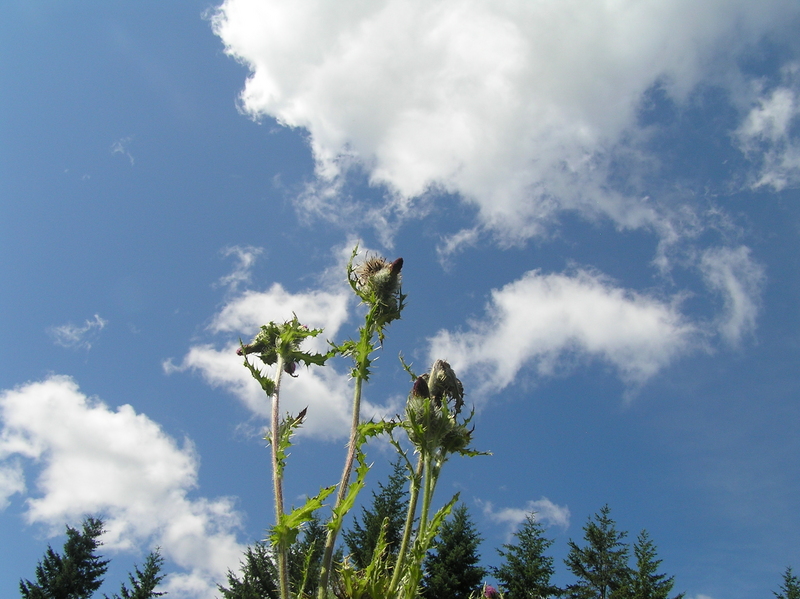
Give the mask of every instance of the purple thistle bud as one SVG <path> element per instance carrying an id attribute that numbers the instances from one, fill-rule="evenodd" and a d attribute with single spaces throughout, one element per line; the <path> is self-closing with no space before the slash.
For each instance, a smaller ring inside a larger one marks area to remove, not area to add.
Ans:
<path id="1" fill-rule="evenodd" d="M 296 368 L 296 363 L 294 362 L 286 362 L 283 368 L 284 372 L 291 376 L 296 376 L 294 375 Z"/>
<path id="2" fill-rule="evenodd" d="M 486 585 L 484 591 L 484 596 L 488 599 L 499 599 L 499 593 L 494 587 L 490 585 Z"/>
<path id="3" fill-rule="evenodd" d="M 400 257 L 395 260 L 395 261 L 391 263 L 390 268 L 392 274 L 396 274 L 400 272 L 402 268 L 404 262 L 402 257 Z"/>
<path id="4" fill-rule="evenodd" d="M 414 396 L 426 398 L 429 397 L 429 390 L 427 382 L 425 378 L 419 377 L 415 382 L 412 389 L 412 393 Z"/>

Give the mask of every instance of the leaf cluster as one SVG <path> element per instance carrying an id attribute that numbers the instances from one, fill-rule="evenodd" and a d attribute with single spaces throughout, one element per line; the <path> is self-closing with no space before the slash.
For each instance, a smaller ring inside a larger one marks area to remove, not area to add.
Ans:
<path id="1" fill-rule="evenodd" d="M 257 354 L 261 361 L 270 366 L 276 364 L 280 357 L 285 372 L 293 377 L 297 364 L 301 363 L 307 366 L 314 365 L 323 366 L 327 360 L 335 354 L 334 349 L 324 354 L 303 351 L 299 348 L 303 341 L 310 337 L 315 337 L 322 333 L 322 329 L 312 329 L 300 323 L 295 314 L 292 319 L 281 324 L 273 322 L 262 326 L 260 331 L 249 344 L 240 343 L 239 354 L 245 356 L 244 364 L 269 396 L 273 395 L 275 391 L 275 382 L 271 377 L 265 376 L 249 362 L 246 356 L 250 354 Z"/>

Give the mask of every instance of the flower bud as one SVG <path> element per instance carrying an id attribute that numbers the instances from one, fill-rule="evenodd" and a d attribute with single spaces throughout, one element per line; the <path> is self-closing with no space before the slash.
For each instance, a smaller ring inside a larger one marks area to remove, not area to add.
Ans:
<path id="1" fill-rule="evenodd" d="M 401 291 L 401 272 L 403 264 L 403 259 L 399 258 L 390 263 L 381 257 L 373 257 L 367 259 L 360 265 L 352 270 L 353 277 L 351 280 L 358 294 L 365 303 L 378 309 L 378 318 L 386 323 L 399 318 L 402 307 L 403 297 Z"/>
<path id="2" fill-rule="evenodd" d="M 459 413 L 463 405 L 463 386 L 460 380 L 456 376 L 453 370 L 447 362 L 442 360 L 437 360 L 432 366 L 429 377 L 428 384 L 430 396 L 440 404 L 443 398 L 454 399 L 454 413 Z"/>
<path id="3" fill-rule="evenodd" d="M 425 376 L 417 378 L 414 384 L 411 393 L 415 396 L 425 398 L 429 397 L 429 390 L 426 378 Z"/>

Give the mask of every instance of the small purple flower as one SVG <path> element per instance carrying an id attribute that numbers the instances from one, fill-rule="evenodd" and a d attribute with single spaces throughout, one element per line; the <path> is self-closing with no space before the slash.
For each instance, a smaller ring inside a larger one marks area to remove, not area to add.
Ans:
<path id="1" fill-rule="evenodd" d="M 484 596 L 488 599 L 499 599 L 500 597 L 499 593 L 494 587 L 490 585 L 486 585 L 484 589 Z"/>

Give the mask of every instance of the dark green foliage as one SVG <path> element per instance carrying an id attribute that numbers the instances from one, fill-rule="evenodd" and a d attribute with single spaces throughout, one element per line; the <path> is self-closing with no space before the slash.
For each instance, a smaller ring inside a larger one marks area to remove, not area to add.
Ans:
<path id="1" fill-rule="evenodd" d="M 667 599 L 674 585 L 674 577 L 668 577 L 664 574 L 656 573 L 662 560 L 657 559 L 657 550 L 645 529 L 639 535 L 634 546 L 634 553 L 636 560 L 636 569 L 632 571 L 629 587 L 624 595 L 625 599 Z M 684 594 L 675 595 L 674 599 L 682 599 Z"/>
<path id="2" fill-rule="evenodd" d="M 408 507 L 408 494 L 406 489 L 407 477 L 405 468 L 399 460 L 393 464 L 393 471 L 386 484 L 379 483 L 379 493 L 373 492 L 373 499 L 370 509 L 362 508 L 361 520 L 354 523 L 352 529 L 342 535 L 349 551 L 349 557 L 355 567 L 361 569 L 366 568 L 371 560 L 385 519 L 387 520 L 384 539 L 387 545 L 387 552 L 394 555 L 399 547 Z"/>
<path id="3" fill-rule="evenodd" d="M 425 561 L 425 573 L 422 586 L 422 596 L 428 599 L 468 599 L 471 594 L 480 592 L 486 571 L 479 563 L 478 547 L 482 539 L 476 530 L 469 516 L 467 506 L 461 504 L 453 510 L 451 518 L 443 523 L 435 543 L 435 552 L 429 553 Z"/>
<path id="4" fill-rule="evenodd" d="M 311 594 L 316 588 L 319 580 L 321 563 L 328 529 L 315 517 L 306 523 L 302 537 L 295 545 L 290 548 L 289 557 L 289 573 L 292 586 L 297 594 L 306 593 Z"/>
<path id="5" fill-rule="evenodd" d="M 275 555 L 270 546 L 264 542 L 259 542 L 247 548 L 239 573 L 228 571 L 227 578 L 227 587 L 220 585 L 218 587 L 223 599 L 279 599 L 278 573 Z M 291 590 L 299 596 L 310 595 L 318 583 L 320 566 L 327 530 L 316 518 L 312 518 L 304 527 L 302 536 L 288 551 L 288 565 Z"/>
<path id="6" fill-rule="evenodd" d="M 143 572 L 135 565 L 135 576 L 129 573 L 129 579 L 131 586 L 129 590 L 123 582 L 119 596 L 115 593 L 112 599 L 150 599 L 165 595 L 166 593 L 154 591 L 156 587 L 164 577 L 160 572 L 164 561 L 160 554 L 160 552 L 157 548 L 155 551 L 150 553 L 146 559 Z"/>
<path id="7" fill-rule="evenodd" d="M 20 580 L 21 597 L 28 599 L 80 599 L 89 598 L 102 584 L 103 576 L 107 569 L 108 560 L 101 560 L 96 551 L 101 544 L 98 539 L 103 531 L 103 521 L 88 516 L 83 522 L 81 531 L 67 526 L 67 540 L 64 545 L 63 555 L 56 552 L 49 546 L 43 559 L 36 568 L 36 582 Z"/>
<path id="8" fill-rule="evenodd" d="M 227 576 L 227 588 L 219 584 L 218 589 L 222 595 L 223 599 L 279 599 L 278 580 L 278 573 L 274 558 L 267 544 L 260 542 L 247 547 L 240 571 L 241 576 L 229 570 Z"/>
<path id="9" fill-rule="evenodd" d="M 777 599 L 800 599 L 800 581 L 796 575 L 793 575 L 791 566 L 787 568 L 783 576 L 783 584 L 780 589 L 780 592 L 773 592 L 773 593 Z"/>
<path id="10" fill-rule="evenodd" d="M 622 542 L 628 533 L 616 531 L 616 522 L 610 517 L 610 508 L 606 505 L 583 527 L 586 546 L 581 548 L 573 540 L 569 541 L 570 550 L 565 562 L 570 571 L 578 578 L 578 582 L 567 587 L 565 595 L 571 599 L 615 599 L 624 597 L 630 583 L 631 573 L 627 565 L 629 550 L 627 545 Z"/>
<path id="11" fill-rule="evenodd" d="M 516 543 L 506 544 L 498 552 L 504 561 L 500 568 L 491 568 L 493 576 L 497 579 L 506 599 L 535 599 L 560 596 L 561 589 L 551 584 L 551 578 L 554 573 L 553 558 L 543 554 L 553 544 L 553 540 L 544 537 L 544 527 L 536 521 L 533 515 L 528 515 L 520 530 L 515 533 Z"/>

